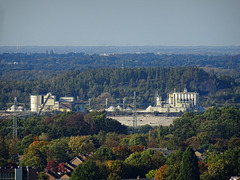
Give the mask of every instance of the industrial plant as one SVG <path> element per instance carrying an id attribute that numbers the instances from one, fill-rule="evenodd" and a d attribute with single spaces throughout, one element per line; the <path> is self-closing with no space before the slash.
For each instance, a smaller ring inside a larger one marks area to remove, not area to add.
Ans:
<path id="1" fill-rule="evenodd" d="M 170 93 L 169 92 L 167 101 L 162 101 L 162 98 L 157 94 L 155 98 L 156 100 L 156 106 L 149 106 L 146 110 L 146 112 L 152 112 L 169 113 L 186 112 L 192 112 L 196 111 L 197 112 L 202 110 L 202 108 L 199 103 L 199 93 L 193 92 L 188 92 L 186 88 L 185 88 L 183 92 L 176 92 L 176 90 L 175 88 L 173 93 Z"/>
<path id="2" fill-rule="evenodd" d="M 170 113 L 189 112 L 197 112 L 202 111 L 205 109 L 199 105 L 199 93 L 195 92 L 188 92 L 186 88 L 185 88 L 183 92 L 176 92 L 175 88 L 173 92 L 168 94 L 168 97 L 166 101 L 163 101 L 161 97 L 156 92 L 155 101 L 155 106 L 150 106 L 144 110 L 136 110 L 137 112 L 146 113 L 151 113 L 155 112 L 162 113 Z M 118 111 L 125 111 L 127 112 L 132 110 L 134 110 L 129 107 L 127 108 L 126 109 L 118 105 L 117 107 L 111 106 L 105 110 L 109 112 Z"/>
<path id="3" fill-rule="evenodd" d="M 30 100 L 31 112 L 35 112 L 39 114 L 40 116 L 41 112 L 64 111 L 72 111 L 74 103 L 74 97 L 60 97 L 58 102 L 57 100 L 56 102 L 56 96 L 55 96 L 50 93 L 45 94 L 47 95 L 32 95 L 30 96 Z"/>
<path id="4" fill-rule="evenodd" d="M 161 97 L 157 94 L 156 93 L 155 100 L 155 104 L 154 106 L 150 106 L 145 109 L 140 109 L 142 110 L 132 108 L 132 110 L 131 107 L 124 108 L 124 104 L 122 108 L 120 105 L 114 106 L 110 106 L 106 105 L 105 111 L 109 112 L 120 111 L 125 112 L 134 111 L 144 113 L 151 113 L 155 112 L 164 113 L 168 113 L 191 112 L 198 112 L 203 110 L 199 103 L 199 93 L 195 92 L 188 92 L 186 88 L 185 88 L 183 92 L 176 92 L 175 88 L 173 92 L 168 94 L 168 97 L 166 101 L 163 101 Z M 32 95 L 30 96 L 31 112 L 34 112 L 40 114 L 43 112 L 62 111 L 72 111 L 75 104 L 75 100 L 74 97 L 60 97 L 58 102 L 55 96 L 50 93 L 45 94 L 47 95 Z M 132 107 L 136 107 L 136 104 L 133 104 Z"/>

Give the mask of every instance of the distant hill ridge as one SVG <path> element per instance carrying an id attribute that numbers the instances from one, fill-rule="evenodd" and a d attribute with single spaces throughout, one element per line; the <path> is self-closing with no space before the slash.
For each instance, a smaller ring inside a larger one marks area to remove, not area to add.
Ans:
<path id="1" fill-rule="evenodd" d="M 138 104 L 144 104 L 147 106 L 154 103 L 154 97 L 156 90 L 162 98 L 166 98 L 168 92 L 172 92 L 175 87 L 177 91 L 182 91 L 186 88 L 190 91 L 195 91 L 200 93 L 200 98 L 208 98 L 202 101 L 210 106 L 212 102 L 223 103 L 227 100 L 231 103 L 239 102 L 240 98 L 239 91 L 239 83 L 230 77 L 226 76 L 219 78 L 212 74 L 206 72 L 202 69 L 197 67 L 154 67 L 142 68 L 121 68 L 93 69 L 81 71 L 70 71 L 47 80 L 19 81 L 9 81 L 0 80 L 1 93 L 0 96 L 1 101 L 0 106 L 1 108 L 6 107 L 6 103 L 12 102 L 14 97 L 18 98 L 19 102 L 29 103 L 29 94 L 44 94 L 50 92 L 58 97 L 67 96 L 73 96 L 87 102 L 89 98 L 96 99 L 103 93 L 109 93 L 112 98 L 108 100 L 117 103 L 121 103 L 124 97 L 131 99 L 133 96 L 134 91 L 136 91 Z"/>
<path id="2" fill-rule="evenodd" d="M 0 79 L 15 80 L 35 80 L 48 79 L 67 71 L 78 70 L 82 71 L 86 69 L 106 68 L 149 67 L 183 67 L 192 66 L 201 67 L 207 69 L 214 69 L 218 72 L 224 72 L 233 75 L 236 77 L 240 77 L 240 54 L 236 55 L 218 55 L 218 56 L 194 54 L 164 54 L 144 53 L 136 54 L 138 53 L 130 54 L 105 54 L 101 55 L 97 54 L 88 55 L 90 54 L 78 53 L 56 54 L 52 52 L 48 52 L 44 53 L 35 53 L 31 54 L 17 53 L 6 53 L 0 54 Z"/>
<path id="3" fill-rule="evenodd" d="M 137 100 L 139 104 L 153 104 L 156 91 L 164 98 L 166 98 L 168 93 L 175 89 L 182 92 L 185 87 L 190 91 L 199 92 L 201 97 L 213 96 L 219 91 L 225 89 L 237 87 L 233 79 L 219 79 L 214 74 L 210 74 L 199 68 L 195 67 L 178 67 L 174 68 L 166 67 L 154 67 L 152 68 L 130 68 L 116 69 L 112 68 L 108 69 L 95 69 L 82 71 L 75 71 L 69 72 L 52 79 L 51 81 L 46 81 L 48 88 L 52 90 L 52 93 L 58 96 L 73 96 L 78 97 L 83 100 L 88 100 L 88 98 L 97 98 L 103 93 L 108 92 L 113 99 L 133 98 L 132 97 L 135 90 L 137 94 Z"/>
<path id="4" fill-rule="evenodd" d="M 240 46 L 1 46 L 0 49 L 0 53 L 45 53 L 46 51 L 51 52 L 51 51 L 58 54 L 65 54 L 71 52 L 77 53 L 94 54 L 104 54 L 102 53 L 111 54 L 115 54 L 138 53 L 149 53 L 172 54 L 190 54 L 225 55 L 229 54 L 233 55 L 240 54 Z"/>

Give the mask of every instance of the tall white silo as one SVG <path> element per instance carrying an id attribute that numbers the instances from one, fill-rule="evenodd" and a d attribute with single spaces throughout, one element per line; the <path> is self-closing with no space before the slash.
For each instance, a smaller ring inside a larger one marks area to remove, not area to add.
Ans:
<path id="1" fill-rule="evenodd" d="M 30 98 L 31 103 L 30 101 L 31 105 L 31 112 L 38 112 L 39 107 L 41 106 L 40 101 L 41 103 L 41 96 L 37 95 L 31 95 Z"/>

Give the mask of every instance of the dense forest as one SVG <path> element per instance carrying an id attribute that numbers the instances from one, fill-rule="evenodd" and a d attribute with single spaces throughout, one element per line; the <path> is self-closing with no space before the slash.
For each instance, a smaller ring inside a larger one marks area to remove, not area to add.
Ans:
<path id="1" fill-rule="evenodd" d="M 0 55 L 0 79 L 11 80 L 27 80 L 46 79 L 57 75 L 62 73 L 66 71 L 78 70 L 82 71 L 86 69 L 107 68 L 136 67 L 174 67 L 193 66 L 209 68 L 227 69 L 234 75 L 239 77 L 240 61 L 240 55 L 224 55 L 220 56 L 187 54 L 186 55 L 176 54 L 160 54 L 160 55 L 151 53 L 139 54 L 121 54 L 101 55 L 95 54 L 91 55 L 82 53 L 71 53 L 63 54 L 45 53 L 47 54 L 35 53 L 30 54 L 24 53 L 4 53 Z"/>
<path id="2" fill-rule="evenodd" d="M 138 128 L 138 134 L 127 134 L 127 128 L 116 121 L 112 119 L 107 118 L 105 112 L 92 112 L 87 114 L 77 113 L 66 113 L 53 116 L 34 117 L 18 120 L 23 128 L 20 131 L 20 139 L 11 139 L 11 131 L 6 127 L 12 123 L 10 119 L 5 122 L 1 122 L 0 137 L 0 166 L 12 166 L 17 163 L 13 155 L 18 153 L 23 154 L 23 158 L 19 162 L 20 166 L 25 166 L 36 167 L 39 171 L 50 170 L 56 173 L 61 173 L 60 165 L 64 162 L 69 161 L 73 156 L 92 153 L 84 163 L 79 165 L 72 174 L 71 179 L 89 179 L 114 179 L 143 177 L 159 179 L 176 179 L 188 175 L 197 177 L 193 179 L 218 179 L 223 180 L 228 179 L 232 176 L 240 176 L 240 153 L 240 131 L 239 126 L 240 114 L 240 110 L 234 106 L 218 108 L 216 107 L 208 109 L 204 114 L 189 113 L 184 113 L 182 117 L 175 120 L 171 126 L 167 127 L 160 126 L 154 127 L 147 125 Z M 154 150 L 154 148 L 167 148 L 171 153 L 166 156 L 162 153 Z M 202 154 L 197 158 L 192 149 L 198 150 Z M 44 174 L 39 173 L 40 179 L 45 179 Z M 189 168 L 184 170 L 184 166 Z M 190 173 L 187 171 L 194 171 Z"/>

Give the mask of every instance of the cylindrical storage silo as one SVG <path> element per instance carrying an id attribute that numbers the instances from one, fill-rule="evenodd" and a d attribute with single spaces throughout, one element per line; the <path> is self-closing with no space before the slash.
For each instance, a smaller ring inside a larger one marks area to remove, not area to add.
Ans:
<path id="1" fill-rule="evenodd" d="M 38 99 L 38 95 L 31 95 L 30 98 L 31 108 L 31 112 L 38 112 L 38 101 L 39 103 Z"/>

